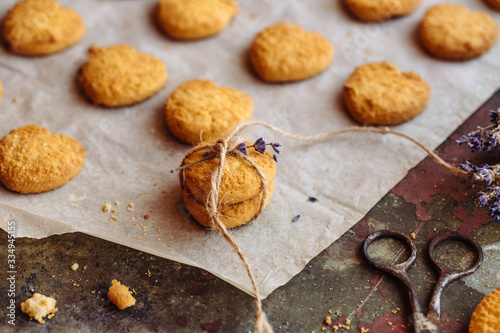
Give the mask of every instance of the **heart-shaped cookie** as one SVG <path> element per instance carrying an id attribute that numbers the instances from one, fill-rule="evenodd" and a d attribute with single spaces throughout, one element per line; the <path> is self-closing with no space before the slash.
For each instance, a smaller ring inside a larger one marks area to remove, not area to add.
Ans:
<path id="1" fill-rule="evenodd" d="M 63 135 L 51 134 L 49 130 L 37 125 L 28 125 L 13 130 L 0 140 L 0 182 L 9 190 L 22 193 L 38 193 L 53 190 L 65 184 L 79 173 L 83 166 L 85 158 L 85 149 L 78 141 L 70 137 Z"/>
<path id="2" fill-rule="evenodd" d="M 287 23 L 279 23 L 269 27 L 257 34 L 252 43 L 250 49 L 250 61 L 255 71 L 263 80 L 271 82 L 282 82 L 302 80 L 313 76 L 325 70 L 330 64 L 334 57 L 334 49 L 332 43 L 320 34 L 313 32 L 308 32 L 298 25 Z"/>
<path id="3" fill-rule="evenodd" d="M 380 21 L 396 16 L 401 16 L 409 14 L 417 8 L 421 2 L 421 0 L 344 0 L 345 5 L 352 14 L 362 21 Z"/>
<path id="4" fill-rule="evenodd" d="M 166 102 L 166 122 L 172 134 L 182 141 L 188 143 L 197 143 L 203 140 L 219 139 L 228 134 L 239 124 L 250 119 L 253 113 L 253 102 L 250 96 L 238 90 L 227 87 L 219 87 L 211 81 L 203 80 L 192 80 L 184 83 L 175 89 Z"/>
<path id="5" fill-rule="evenodd" d="M 101 48 L 94 46 L 90 48 L 87 62 L 81 67 L 79 79 L 85 93 L 94 104 L 115 107 L 123 106 L 138 103 L 150 97 L 160 90 L 167 83 L 167 69 L 161 60 L 152 55 L 137 51 L 133 48 L 125 44 L 119 44 Z"/>
<path id="6" fill-rule="evenodd" d="M 350 113 L 355 120 L 363 124 L 394 125 L 407 121 L 414 117 L 424 110 L 427 105 L 430 98 L 430 88 L 426 81 L 422 79 L 419 75 L 413 72 L 400 72 L 396 66 L 389 62 L 382 62 L 378 63 L 371 63 L 360 66 L 351 74 L 344 86 L 343 90 L 345 103 Z"/>
<path id="7" fill-rule="evenodd" d="M 72 9 L 60 6 L 56 0 L 24 0 L 11 8 L 6 15 L 3 24 L 3 33 L 4 39 L 13 52 L 26 55 L 46 55 L 58 52 L 78 42 L 83 37 L 85 30 L 84 23 L 79 14 Z"/>
<path id="8" fill-rule="evenodd" d="M 421 21 L 419 28 L 420 38 L 423 45 L 430 53 L 439 58 L 450 60 L 461 60 L 473 58 L 481 55 L 491 48 L 497 41 L 499 32 L 498 24 L 486 13 L 479 11 L 471 11 L 467 7 L 457 4 L 445 3 L 430 7 Z"/>
<path id="9" fill-rule="evenodd" d="M 229 22 L 238 12 L 238 3 L 234 0 L 159 0 L 157 13 L 159 26 L 171 37 L 178 39 L 186 39 L 190 40 L 204 38 L 218 34 L 226 27 Z"/>

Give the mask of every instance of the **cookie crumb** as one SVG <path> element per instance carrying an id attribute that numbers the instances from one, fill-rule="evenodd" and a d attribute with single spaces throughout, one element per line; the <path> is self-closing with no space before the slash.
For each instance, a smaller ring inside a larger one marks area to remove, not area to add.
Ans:
<path id="1" fill-rule="evenodd" d="M 134 205 L 131 201 L 129 204 L 128 202 L 127 211 L 129 211 L 129 212 L 134 210 Z"/>
<path id="2" fill-rule="evenodd" d="M 118 309 L 122 310 L 128 307 L 135 305 L 136 300 L 131 294 L 128 287 L 124 285 L 121 285 L 121 283 L 115 279 L 112 280 L 112 285 L 109 289 L 108 293 L 108 297 L 112 303 L 116 305 Z"/>
<path id="3" fill-rule="evenodd" d="M 416 235 L 413 231 L 411 234 L 410 232 L 410 237 L 411 239 L 415 239 L 416 237 Z"/>
<path id="4" fill-rule="evenodd" d="M 78 263 L 74 263 L 71 267 L 72 270 L 75 271 L 79 268 L 79 264 Z"/>
<path id="5" fill-rule="evenodd" d="M 107 203 L 103 206 L 102 211 L 104 212 L 108 212 L 110 208 L 110 204 L 108 203 Z"/>
<path id="6" fill-rule="evenodd" d="M 48 297 L 38 293 L 34 293 L 33 296 L 24 302 L 21 303 L 21 311 L 26 314 L 29 315 L 30 319 L 34 319 L 38 321 L 38 323 L 42 324 L 46 323 L 45 322 L 42 317 L 47 317 L 47 319 L 51 319 L 58 310 L 55 306 L 57 301 L 54 298 Z"/>
<path id="7" fill-rule="evenodd" d="M 331 316 L 327 316 L 324 320 L 324 321 L 326 325 L 330 325 L 332 324 L 332 320 Z"/>

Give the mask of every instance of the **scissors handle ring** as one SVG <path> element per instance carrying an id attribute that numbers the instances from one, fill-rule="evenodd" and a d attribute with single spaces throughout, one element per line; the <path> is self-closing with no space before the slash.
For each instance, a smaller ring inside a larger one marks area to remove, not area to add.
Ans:
<path id="1" fill-rule="evenodd" d="M 406 272 L 416 259 L 417 255 L 417 250 L 415 245 L 412 239 L 406 235 L 402 233 L 394 231 L 388 230 L 380 230 L 372 233 L 367 237 L 363 244 L 362 249 L 362 253 L 366 262 L 370 265 L 375 268 L 394 275 L 401 275 L 406 273 Z M 383 238 L 393 238 L 398 239 L 406 243 L 411 250 L 411 254 L 409 258 L 405 261 L 397 264 L 383 264 L 376 261 L 368 255 L 368 247 L 376 240 L 380 239 Z"/>
<path id="2" fill-rule="evenodd" d="M 455 232 L 447 232 L 434 237 L 429 244 L 428 253 L 432 263 L 436 267 L 440 274 L 445 275 L 453 275 L 455 279 L 469 274 L 477 270 L 483 258 L 483 252 L 481 246 L 472 238 L 462 234 Z M 435 259 L 433 252 L 435 247 L 440 243 L 448 240 L 458 240 L 468 245 L 473 249 L 476 256 L 474 264 L 470 268 L 461 270 L 454 270 L 441 266 Z"/>

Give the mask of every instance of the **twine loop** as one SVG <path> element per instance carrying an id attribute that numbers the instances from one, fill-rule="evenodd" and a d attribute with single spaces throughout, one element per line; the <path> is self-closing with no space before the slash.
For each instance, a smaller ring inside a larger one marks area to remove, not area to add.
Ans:
<path id="1" fill-rule="evenodd" d="M 218 158 L 218 163 L 212 174 L 211 181 L 211 188 L 207 200 L 206 205 L 210 218 L 210 228 L 213 230 L 219 230 L 223 236 L 235 250 L 245 266 L 248 275 L 252 283 L 257 308 L 255 316 L 256 318 L 254 330 L 255 333 L 271 333 L 273 330 L 263 310 L 257 283 L 255 279 L 249 263 L 246 257 L 240 247 L 232 237 L 225 226 L 220 219 L 218 212 L 219 192 L 222 179 L 223 170 L 228 154 L 245 160 L 255 169 L 261 180 L 261 190 L 263 194 L 260 207 L 258 212 L 251 220 L 255 219 L 262 211 L 265 204 L 268 188 L 268 183 L 266 178 L 262 171 L 255 163 L 238 149 L 238 145 L 243 142 L 243 138 L 231 139 L 243 128 L 252 125 L 260 125 L 289 138 L 305 141 L 315 141 L 331 137 L 345 133 L 356 132 L 367 132 L 383 134 L 392 134 L 406 139 L 412 142 L 422 149 L 440 165 L 453 172 L 461 174 L 466 174 L 466 172 L 445 161 L 419 141 L 406 134 L 392 130 L 387 127 L 368 127 L 354 126 L 312 136 L 302 136 L 289 133 L 267 123 L 259 121 L 251 121 L 239 125 L 225 138 L 217 140 L 214 144 L 208 144 L 193 148 L 184 158 L 181 165 L 184 165 L 184 161 L 195 152 L 209 148 L 215 154 L 214 158 Z M 184 171 L 180 170 L 181 187 L 184 189 Z"/>

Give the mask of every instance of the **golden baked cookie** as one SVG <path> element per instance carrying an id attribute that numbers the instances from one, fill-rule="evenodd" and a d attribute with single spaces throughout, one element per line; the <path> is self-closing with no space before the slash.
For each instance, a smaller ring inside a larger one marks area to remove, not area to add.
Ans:
<path id="1" fill-rule="evenodd" d="M 498 25 L 495 20 L 485 13 L 480 11 L 471 11 L 467 7 L 457 4 L 445 3 L 430 7 L 427 11 L 420 23 L 419 30 L 420 38 L 423 45 L 430 53 L 439 58 L 450 60 L 461 60 L 468 59 L 480 56 L 492 47 L 496 42 L 498 38 Z"/>
<path id="2" fill-rule="evenodd" d="M 427 105 L 430 98 L 431 90 L 427 82 L 414 72 L 400 72 L 396 66 L 389 62 L 378 62 L 363 65 L 356 68 L 344 85 L 343 92 L 345 104 L 352 117 L 357 121 L 363 124 L 392 125 L 398 124 L 409 120 L 417 115 L 424 110 Z"/>
<path id="3" fill-rule="evenodd" d="M 500 9 L 500 0 L 487 0 L 488 4 L 489 4 L 496 9 Z"/>
<path id="4" fill-rule="evenodd" d="M 123 106 L 138 103 L 152 96 L 165 86 L 167 79 L 167 71 L 166 67 L 160 59 L 152 55 L 137 51 L 133 48 L 124 44 L 119 44 L 101 48 L 94 46 L 90 48 L 87 61 L 80 70 L 79 80 L 86 94 L 94 104 L 115 107 Z"/>
<path id="5" fill-rule="evenodd" d="M 239 202 L 250 199 L 258 195 L 261 191 L 261 179 L 255 169 L 244 160 L 235 156 L 230 155 L 226 157 L 220 189 L 219 199 L 221 204 L 225 204 Z M 211 184 L 209 180 L 213 171 L 216 167 L 219 159 L 215 158 L 192 166 L 184 170 L 184 180 L 186 185 L 191 191 L 198 201 L 205 203 L 211 188 Z M 269 183 L 274 179 L 276 172 L 276 164 L 270 152 L 267 149 L 263 155 L 252 148 L 247 149 L 248 157 L 256 164 L 263 173 Z M 203 159 L 203 154 L 209 150 L 196 151 L 183 160 L 182 165 L 189 164 Z"/>
<path id="6" fill-rule="evenodd" d="M 166 122 L 168 127 L 172 134 L 182 141 L 188 143 L 197 143 L 203 140 L 216 140 L 230 133 L 239 124 L 250 119 L 253 113 L 253 102 L 250 96 L 238 90 L 227 87 L 219 87 L 211 81 L 197 80 L 193 80 L 184 83 L 177 87 L 168 99 L 166 103 Z"/>
<path id="7" fill-rule="evenodd" d="M 344 0 L 345 5 L 354 16 L 363 21 L 381 21 L 396 16 L 402 16 L 407 15 L 414 11 L 420 4 L 422 0 Z"/>
<path id="8" fill-rule="evenodd" d="M 72 9 L 60 6 L 56 0 L 25 0 L 13 6 L 7 13 L 3 23 L 3 37 L 10 50 L 16 53 L 26 55 L 46 55 L 61 51 L 68 47 L 73 45 L 82 39 L 85 31 L 85 26 L 83 21 L 79 14 Z"/>
<path id="9" fill-rule="evenodd" d="M 219 217 L 222 223 L 228 228 L 236 227 L 254 220 L 258 216 L 262 198 L 262 192 L 259 195 L 247 200 L 230 204 L 220 205 L 218 211 Z M 206 227 L 210 227 L 210 216 L 204 203 L 197 200 L 190 189 L 187 186 L 183 191 L 183 200 L 186 207 L 194 219 L 202 225 Z M 264 204 L 264 210 L 270 202 L 274 189 L 274 183 L 270 182 L 268 185 L 268 191 L 266 195 L 266 200 Z"/>
<path id="10" fill-rule="evenodd" d="M 334 49 L 332 43 L 327 39 L 318 33 L 305 31 L 300 25 L 285 23 L 278 23 L 267 28 L 257 34 L 250 47 L 250 60 L 253 68 L 259 77 L 266 81 L 273 82 L 282 82 L 303 80 L 318 74 L 326 69 L 331 63 L 334 57 Z"/>
<path id="11" fill-rule="evenodd" d="M 157 14 L 158 22 L 161 28 L 170 36 L 177 39 L 200 39 L 215 35 L 221 32 L 227 25 L 232 18 L 238 14 L 238 6 L 236 0 L 159 0 Z"/>
<path id="12" fill-rule="evenodd" d="M 471 318 L 469 329 L 469 333 L 498 333 L 500 329 L 500 286 L 489 294 L 485 296 L 476 308 Z"/>
<path id="13" fill-rule="evenodd" d="M 136 300 L 131 294 L 128 287 L 122 284 L 114 278 L 112 284 L 108 291 L 108 297 L 113 304 L 119 309 L 122 310 L 128 307 L 135 305 Z"/>
<path id="14" fill-rule="evenodd" d="M 221 182 L 219 189 L 219 203 L 218 211 L 222 222 L 230 228 L 252 221 L 258 216 L 263 195 L 261 179 L 256 170 L 245 160 L 232 154 L 228 154 L 225 160 Z M 181 177 L 181 184 L 184 202 L 191 215 L 202 225 L 209 226 L 210 218 L 206 206 L 209 193 L 212 187 L 211 182 L 212 174 L 218 163 L 218 157 L 191 166 L 183 170 L 183 177 Z M 265 206 L 269 203 L 274 189 L 274 179 L 276 172 L 276 163 L 268 149 L 262 154 L 253 148 L 247 148 L 247 157 L 254 162 L 264 175 L 268 184 Z M 208 147 L 190 154 L 183 160 L 182 165 L 188 164 L 201 160 L 206 152 L 210 152 Z"/>
<path id="15" fill-rule="evenodd" d="M 85 149 L 78 141 L 70 137 L 63 135 L 51 134 L 49 130 L 37 125 L 27 125 L 11 131 L 0 140 L 0 181 L 7 189 L 21 193 L 38 193 L 53 190 L 65 184 L 79 173 L 83 166 L 85 158 Z"/>

